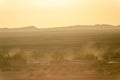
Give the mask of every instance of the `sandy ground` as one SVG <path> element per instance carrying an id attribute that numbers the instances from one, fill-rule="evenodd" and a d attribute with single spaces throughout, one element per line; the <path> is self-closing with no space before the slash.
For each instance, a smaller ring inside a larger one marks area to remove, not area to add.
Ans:
<path id="1" fill-rule="evenodd" d="M 97 71 L 93 68 L 92 67 L 90 64 L 86 63 L 67 63 L 65 64 L 61 63 L 63 64 L 59 64 L 47 65 L 48 66 L 44 65 L 43 67 L 39 67 L 38 69 L 30 71 L 31 70 L 15 71 L 10 71 L 4 72 L 0 72 L 1 78 L 0 76 L 0 80 L 120 80 L 120 78 L 117 76 L 115 76 L 109 75 L 105 73 L 101 73 L 95 72 Z"/>

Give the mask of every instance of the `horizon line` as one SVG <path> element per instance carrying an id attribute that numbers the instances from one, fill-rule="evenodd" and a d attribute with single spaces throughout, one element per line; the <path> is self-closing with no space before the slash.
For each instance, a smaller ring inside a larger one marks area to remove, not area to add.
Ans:
<path id="1" fill-rule="evenodd" d="M 33 26 L 29 26 L 17 27 L 0 27 L 0 29 L 14 29 L 25 28 L 32 27 L 38 29 L 51 28 L 57 28 L 66 27 L 79 26 L 100 26 L 104 25 L 109 26 L 120 26 L 120 25 L 107 24 L 79 24 L 77 25 L 73 25 L 63 26 L 51 27 L 39 27 L 32 25 Z"/>

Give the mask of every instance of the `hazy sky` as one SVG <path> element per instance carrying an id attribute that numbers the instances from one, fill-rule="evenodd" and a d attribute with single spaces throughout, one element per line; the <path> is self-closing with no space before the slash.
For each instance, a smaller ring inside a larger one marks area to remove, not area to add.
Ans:
<path id="1" fill-rule="evenodd" d="M 56 27 L 73 25 L 77 25 L 82 24 L 80 25 L 89 24 L 111 24 L 116 25 L 120 24 L 120 0 L 0 0 L 0 27 L 18 27 L 29 26 L 33 25 L 39 27 Z"/>

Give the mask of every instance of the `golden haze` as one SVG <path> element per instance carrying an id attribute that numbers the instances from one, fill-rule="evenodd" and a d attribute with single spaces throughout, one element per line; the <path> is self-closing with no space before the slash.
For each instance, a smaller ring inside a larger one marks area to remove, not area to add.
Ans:
<path id="1" fill-rule="evenodd" d="M 56 27 L 72 25 L 85 24 L 108 24 L 119 25 L 120 23 L 120 1 L 118 0 L 0 0 L 0 27 L 17 27 L 33 25 L 39 27 Z"/>

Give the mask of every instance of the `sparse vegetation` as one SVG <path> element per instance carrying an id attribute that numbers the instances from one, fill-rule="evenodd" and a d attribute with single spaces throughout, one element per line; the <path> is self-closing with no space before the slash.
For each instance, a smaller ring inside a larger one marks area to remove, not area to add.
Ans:
<path id="1" fill-rule="evenodd" d="M 97 31 L 93 30 L 87 30 L 81 31 L 82 28 L 78 28 L 72 27 L 73 28 L 64 30 L 64 28 L 59 29 L 50 29 L 46 30 L 46 29 L 40 31 L 36 29 L 31 31 L 24 31 L 20 30 L 19 32 L 14 30 L 9 32 L 5 31 L 1 32 L 2 36 L 0 36 L 0 70 L 7 73 L 8 72 L 14 72 L 22 74 L 19 72 L 25 71 L 24 74 L 25 75 L 32 77 L 33 76 L 38 77 L 37 75 L 39 75 L 39 77 L 43 76 L 49 76 L 54 75 L 58 76 L 62 75 L 63 76 L 72 75 L 76 76 L 77 75 L 81 75 L 88 76 L 87 72 L 88 73 L 95 76 L 102 75 L 103 73 L 109 75 L 120 75 L 120 51 L 119 49 L 120 45 L 119 37 L 115 34 L 120 35 L 120 32 L 115 30 L 114 31 L 110 30 Z M 11 73 L 15 75 L 17 74 Z M 74 29 L 74 30 L 71 29 L 75 28 Z"/>

